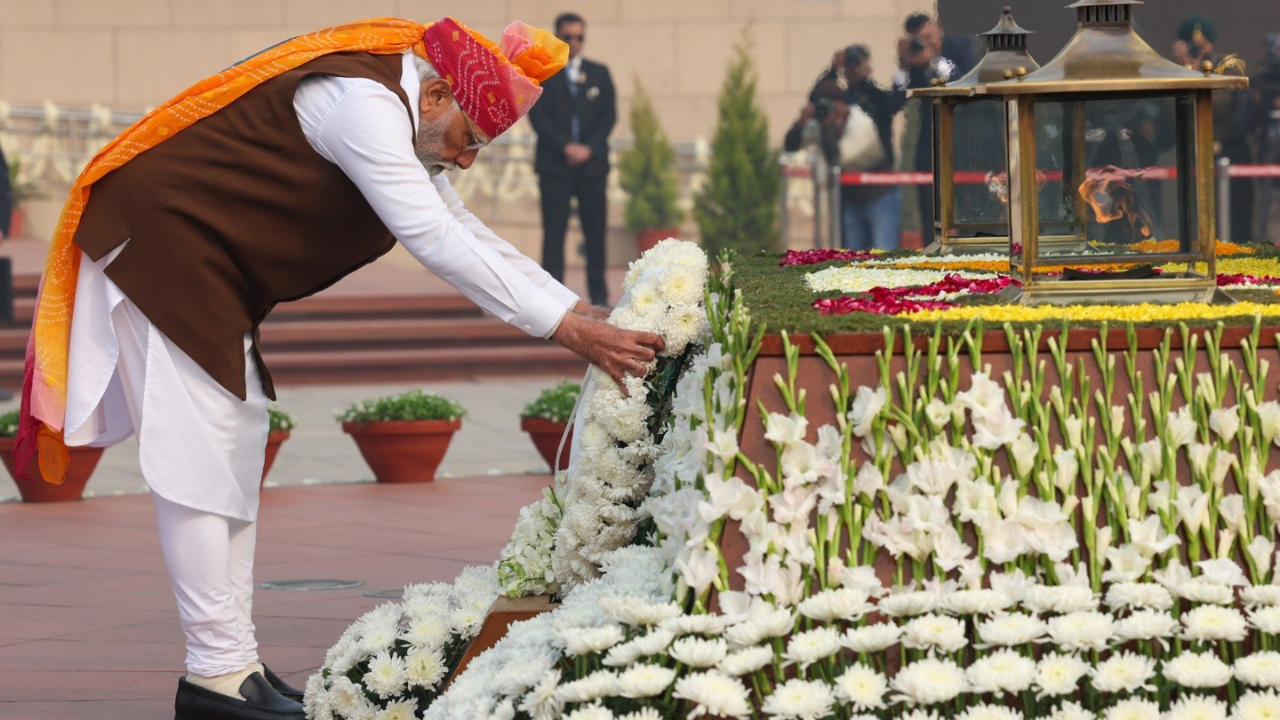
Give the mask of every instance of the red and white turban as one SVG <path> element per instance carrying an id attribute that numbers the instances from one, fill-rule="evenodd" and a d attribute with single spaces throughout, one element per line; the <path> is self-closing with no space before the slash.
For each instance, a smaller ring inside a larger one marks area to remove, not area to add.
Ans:
<path id="1" fill-rule="evenodd" d="M 499 46 L 450 16 L 427 27 L 423 36 L 428 57 L 439 73 L 449 84 L 461 108 L 476 125 L 492 139 L 507 130 L 530 109 L 542 93 L 541 83 L 563 67 L 567 62 L 568 46 L 549 32 L 515 21 L 505 29 Z"/>

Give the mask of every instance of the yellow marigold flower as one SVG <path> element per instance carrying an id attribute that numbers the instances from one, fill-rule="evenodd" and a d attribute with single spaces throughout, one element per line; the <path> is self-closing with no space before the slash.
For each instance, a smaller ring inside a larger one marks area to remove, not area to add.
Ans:
<path id="1" fill-rule="evenodd" d="M 926 310 L 901 316 L 912 321 L 964 321 L 980 318 L 987 322 L 1087 321 L 1138 322 L 1195 320 L 1199 321 L 1246 316 L 1280 316 L 1280 305 L 1249 302 L 1242 302 L 1231 305 L 1208 305 L 1201 303 L 1110 305 L 1035 306 L 997 305 L 963 306 L 940 310 Z"/>

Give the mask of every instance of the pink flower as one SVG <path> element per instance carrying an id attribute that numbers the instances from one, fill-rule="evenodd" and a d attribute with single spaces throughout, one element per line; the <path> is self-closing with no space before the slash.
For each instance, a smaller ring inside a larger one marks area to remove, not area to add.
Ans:
<path id="1" fill-rule="evenodd" d="M 872 259 L 874 255 L 868 252 L 829 249 L 811 249 L 798 251 L 788 249 L 779 263 L 780 268 L 801 265 L 809 265 L 836 260 L 852 261 Z"/>

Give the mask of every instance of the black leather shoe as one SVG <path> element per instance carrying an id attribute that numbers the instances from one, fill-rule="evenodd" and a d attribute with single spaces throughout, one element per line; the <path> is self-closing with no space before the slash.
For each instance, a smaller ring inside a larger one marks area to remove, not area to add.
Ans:
<path id="1" fill-rule="evenodd" d="M 256 672 L 249 675 L 242 683 L 238 690 L 245 699 L 241 700 L 200 687 L 180 678 L 175 703 L 175 720 L 306 720 L 303 708 L 299 702 L 285 697 L 275 690 L 261 674 Z"/>
<path id="2" fill-rule="evenodd" d="M 304 697 L 304 691 L 296 689 L 285 682 L 273 672 L 264 664 L 264 676 L 273 689 L 285 697 L 301 703 Z"/>

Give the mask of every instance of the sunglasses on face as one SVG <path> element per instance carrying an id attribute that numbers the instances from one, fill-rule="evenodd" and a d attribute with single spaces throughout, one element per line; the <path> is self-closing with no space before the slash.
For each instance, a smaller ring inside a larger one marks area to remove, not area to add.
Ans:
<path id="1" fill-rule="evenodd" d="M 567 42 L 576 41 L 581 42 L 585 40 L 585 34 L 563 34 L 558 36 L 560 40 Z"/>

